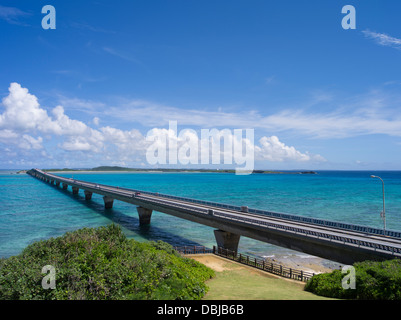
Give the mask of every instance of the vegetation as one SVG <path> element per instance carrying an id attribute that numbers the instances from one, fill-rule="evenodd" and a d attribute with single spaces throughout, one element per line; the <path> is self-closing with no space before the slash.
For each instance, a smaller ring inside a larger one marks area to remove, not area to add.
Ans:
<path id="1" fill-rule="evenodd" d="M 395 259 L 381 262 L 365 261 L 354 264 L 355 272 L 355 289 L 343 289 L 342 282 L 345 276 L 340 270 L 336 270 L 330 273 L 320 274 L 316 275 L 309 280 L 305 287 L 305 290 L 323 296 L 344 299 L 358 299 L 393 300 L 397 300 L 401 299 L 401 260 Z"/>
<path id="2" fill-rule="evenodd" d="M 67 233 L 63 236 L 33 243 L 26 248 L 20 255 L 0 260 L 0 299 L 22 300 L 39 299 L 71 299 L 75 300 L 84 299 L 169 299 L 201 299 L 208 290 L 204 282 L 214 276 L 214 271 L 207 267 L 191 259 L 181 257 L 170 245 L 161 241 L 142 243 L 126 238 L 119 227 L 113 224 L 106 227 L 95 228 L 86 228 Z M 42 268 L 47 265 L 55 267 L 56 289 L 43 289 L 42 282 L 47 275 L 41 273 Z"/>

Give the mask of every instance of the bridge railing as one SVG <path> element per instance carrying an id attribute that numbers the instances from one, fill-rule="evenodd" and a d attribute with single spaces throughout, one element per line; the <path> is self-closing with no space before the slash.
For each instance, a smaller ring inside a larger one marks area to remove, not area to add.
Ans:
<path id="1" fill-rule="evenodd" d="M 356 246 L 360 247 L 364 247 L 371 250 L 387 252 L 391 252 L 395 256 L 400 257 L 401 253 L 401 248 L 392 246 L 379 244 L 374 242 L 361 240 L 353 238 L 335 235 L 328 233 L 309 230 L 293 226 L 277 224 L 273 222 L 262 220 L 253 219 L 252 217 L 242 216 L 236 216 L 235 218 L 231 215 L 221 212 L 219 212 L 214 214 L 223 217 L 227 219 L 250 223 L 271 228 L 299 234 L 303 234 L 309 237 L 312 237 L 326 239 L 333 242 L 342 243 Z"/>
<path id="2" fill-rule="evenodd" d="M 378 251 L 382 251 L 387 253 L 391 252 L 394 257 L 400 257 L 401 253 L 401 247 L 396 247 L 388 245 L 384 245 L 379 243 L 351 238 L 352 237 L 341 236 L 324 232 L 315 231 L 294 226 L 285 225 L 279 224 L 265 220 L 257 219 L 251 216 L 244 215 L 238 216 L 240 215 L 235 216 L 219 211 L 215 211 L 214 216 L 220 217 L 231 220 L 236 221 L 258 225 L 262 227 L 266 227 L 276 229 L 280 229 L 286 232 L 289 232 L 297 234 L 301 234 L 319 239 L 325 239 L 334 242 L 360 247 L 364 247 L 370 250 Z M 191 207 L 186 208 L 186 205 L 178 205 L 189 210 L 196 213 L 205 213 L 201 211 L 195 210 Z M 164 201 L 159 201 L 162 203 Z"/>
<path id="3" fill-rule="evenodd" d="M 179 252 L 183 254 L 199 254 L 214 253 L 214 249 L 211 249 L 204 246 L 175 246 L 174 249 Z"/>
<path id="4" fill-rule="evenodd" d="M 384 229 L 379 229 L 370 227 L 340 222 L 314 218 L 290 214 L 267 211 L 258 209 L 249 208 L 246 210 L 250 213 L 283 219 L 291 221 L 323 226 L 357 232 L 361 233 L 381 235 L 385 234 L 386 236 L 401 239 L 401 231 L 386 230 L 384 234 Z M 188 202 L 213 207 L 237 211 L 244 213 L 241 206 L 237 206 L 214 202 L 170 195 L 154 192 L 145 191 L 120 187 L 113 187 L 121 190 L 125 190 L 131 192 L 138 192 L 149 195 L 170 199 Z M 100 187 L 105 188 L 110 188 L 111 186 L 100 184 L 95 184 Z M 47 173 L 43 173 L 43 174 L 57 178 L 60 178 L 58 176 Z M 73 180 L 79 182 L 84 182 L 77 180 Z"/>
<path id="5" fill-rule="evenodd" d="M 236 215 L 236 216 L 220 211 L 214 211 L 214 216 L 224 218 L 230 220 L 235 221 L 276 229 L 280 229 L 286 232 L 289 232 L 297 234 L 302 234 L 311 237 L 325 239 L 334 242 L 346 244 L 360 247 L 364 247 L 370 250 L 389 252 L 398 257 L 401 255 L 401 247 L 395 247 L 367 241 L 363 241 L 358 239 L 342 236 L 335 235 L 333 234 L 306 229 L 299 227 L 279 224 L 271 221 L 260 219 L 256 219 L 255 216 L 241 215 Z M 179 207 L 196 214 L 207 214 L 207 211 L 181 203 L 172 203 L 162 199 L 152 199 L 152 201 L 162 205 L 172 206 L 175 208 Z"/>
<path id="6" fill-rule="evenodd" d="M 334 228 L 363 233 L 381 235 L 397 238 L 401 238 L 401 231 L 385 230 L 371 227 L 341 222 L 296 215 L 269 211 L 260 209 L 248 208 L 249 213 L 257 214 L 293 221 L 317 225 Z M 242 206 L 238 206 L 214 202 L 183 197 L 164 194 L 162 193 L 145 191 L 119 187 L 120 189 L 138 192 L 145 194 L 171 199 L 188 202 L 219 208 L 237 211 L 244 214 Z"/>
<path id="7" fill-rule="evenodd" d="M 117 193 L 123 196 L 126 196 L 140 190 L 129 189 L 127 188 L 123 188 L 116 186 L 104 185 L 104 184 L 89 182 L 79 180 L 71 178 L 68 178 L 60 176 L 45 172 L 39 172 L 39 174 L 41 174 L 48 177 L 48 178 L 58 180 L 64 183 L 71 184 L 75 185 L 82 188 L 82 189 L 89 188 L 97 189 L 105 191 L 107 191 L 111 188 L 113 188 L 113 193 Z M 129 191 L 127 192 L 124 191 Z"/>
<path id="8" fill-rule="evenodd" d="M 300 222 L 318 225 L 347 230 L 372 234 L 376 234 L 380 235 L 384 234 L 383 230 L 366 226 L 352 224 L 340 222 L 295 215 L 284 213 L 280 213 L 264 210 L 248 208 L 248 212 L 251 213 L 283 219 Z M 203 205 L 243 212 L 241 206 L 237 206 L 214 202 L 208 201 L 175 196 L 152 192 L 145 192 L 141 191 L 144 193 L 161 197 L 183 201 L 195 203 Z M 386 235 L 392 237 L 401 238 L 401 232 L 397 231 L 390 230 L 386 230 Z"/>

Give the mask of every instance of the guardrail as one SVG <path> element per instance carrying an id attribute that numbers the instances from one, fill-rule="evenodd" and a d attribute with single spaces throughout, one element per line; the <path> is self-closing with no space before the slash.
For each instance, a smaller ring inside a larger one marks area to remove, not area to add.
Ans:
<path id="1" fill-rule="evenodd" d="M 385 235 L 389 237 L 400 238 L 401 240 L 401 232 L 392 230 L 385 230 L 370 227 L 341 222 L 302 216 L 257 209 L 247 208 L 247 212 L 267 216 L 288 220 L 293 221 L 329 227 L 339 229 L 360 232 L 376 235 Z M 142 193 L 170 199 L 172 199 L 194 203 L 214 207 L 236 211 L 244 212 L 244 206 L 237 206 L 214 202 L 189 198 L 170 195 L 154 192 L 135 190 Z M 130 189 L 121 187 L 119 188 L 132 191 L 134 189 Z"/>
<path id="2" fill-rule="evenodd" d="M 295 215 L 285 213 L 281 213 L 258 209 L 248 208 L 247 211 L 251 213 L 274 217 L 294 221 L 301 222 L 334 228 L 379 235 L 385 234 L 386 236 L 397 238 L 401 238 L 401 231 L 386 230 L 384 234 L 384 229 L 379 229 L 370 227 L 340 222 Z M 154 192 L 144 191 L 119 187 L 115 187 L 123 190 L 132 191 L 138 191 L 142 193 L 171 199 L 195 203 L 203 205 L 243 212 L 243 206 L 237 206 L 214 202 L 189 198 L 170 195 Z M 52 176 L 56 178 L 60 177 L 49 173 L 41 172 L 42 173 Z M 97 185 L 106 187 L 106 185 L 98 184 Z M 39 171 L 37 168 L 33 170 Z"/>
<path id="3" fill-rule="evenodd" d="M 287 232 L 297 233 L 306 235 L 310 237 L 321 238 L 326 239 L 333 242 L 352 244 L 358 247 L 364 247 L 378 251 L 390 252 L 394 255 L 397 254 L 401 254 L 401 247 L 397 247 L 385 245 L 373 242 L 335 235 L 327 233 L 310 230 L 306 230 L 301 228 L 285 225 L 282 225 L 267 221 L 260 220 L 254 219 L 244 216 L 245 217 L 236 216 L 235 218 L 231 215 L 219 212 L 214 214 L 217 216 L 221 216 L 227 219 L 249 223 L 272 228 L 276 229 L 280 229 Z"/>
<path id="4" fill-rule="evenodd" d="M 38 170 L 32 170 L 40 173 L 39 174 L 75 185 L 85 187 L 95 188 L 107 192 L 108 190 L 113 193 L 118 193 L 124 196 L 129 196 L 127 191 L 131 194 L 138 192 L 145 195 L 151 195 L 159 197 L 155 199 L 144 199 L 160 205 L 184 209 L 191 213 L 200 214 L 207 214 L 208 210 L 204 208 L 195 208 L 187 204 L 167 202 L 170 200 L 178 200 L 201 205 L 223 208 L 241 212 L 241 216 L 237 215 L 235 216 L 221 211 L 215 210 L 213 216 L 249 224 L 257 225 L 263 227 L 278 229 L 288 232 L 296 233 L 305 235 L 309 237 L 320 238 L 326 239 L 333 242 L 342 243 L 367 248 L 371 250 L 387 252 L 391 252 L 393 256 L 401 254 L 401 247 L 396 247 L 377 243 L 370 241 L 356 239 L 349 237 L 340 236 L 327 233 L 304 229 L 299 227 L 284 225 L 261 219 L 264 217 L 271 216 L 291 221 L 302 222 L 313 220 L 310 224 L 321 225 L 325 225 L 331 228 L 335 228 L 336 222 L 284 214 L 246 208 L 249 213 L 257 212 L 258 218 L 254 216 L 246 214 L 242 207 L 232 206 L 206 201 L 168 195 L 158 193 L 111 186 L 95 183 L 88 183 L 88 182 L 61 177 Z M 362 233 L 365 227 L 361 226 L 354 226 L 360 228 L 356 231 Z M 354 225 L 340 224 L 344 226 L 352 226 Z M 271 213 L 269 215 L 261 213 Z M 373 227 L 368 229 L 375 230 Z M 165 201 L 159 198 L 167 199 Z M 288 217 L 294 217 L 289 220 Z M 336 228 L 339 229 L 347 229 L 345 228 Z M 399 231 L 396 233 L 401 235 Z M 332 225 L 327 224 L 332 223 Z"/>
<path id="5" fill-rule="evenodd" d="M 228 250 L 220 247 L 213 246 L 213 249 L 208 248 L 203 246 L 177 246 L 173 248 L 182 254 L 186 255 L 197 254 L 202 254 L 211 253 L 228 259 L 234 261 L 271 273 L 284 277 L 305 282 L 309 280 L 315 273 L 308 272 L 301 270 L 290 268 L 276 263 L 268 262 L 263 259 L 258 259 L 258 258 Z"/>
<path id="6" fill-rule="evenodd" d="M 288 220 L 297 222 L 301 222 L 311 224 L 346 230 L 366 233 L 376 235 L 385 235 L 389 237 L 397 238 L 401 239 L 401 232 L 393 230 L 386 230 L 374 228 L 371 227 L 341 222 L 315 218 L 283 213 L 274 212 L 270 211 L 251 208 L 247 208 L 247 212 L 255 214 Z M 202 200 L 170 195 L 159 193 L 132 189 L 121 187 L 114 187 L 123 190 L 139 192 L 150 195 L 166 198 L 200 204 L 202 205 L 231 210 L 235 211 L 244 212 L 244 206 L 238 206 Z M 98 184 L 99 186 L 110 187 L 102 184 Z M 58 176 L 46 173 L 46 174 L 56 177 Z"/>
<path id="7" fill-rule="evenodd" d="M 378 251 L 390 252 L 394 255 L 401 254 L 401 247 L 395 247 L 358 239 L 347 237 L 335 235 L 328 233 L 302 229 L 302 228 L 279 224 L 271 222 L 265 220 L 261 220 L 244 215 L 244 216 L 234 216 L 223 212 L 215 211 L 214 214 L 215 217 L 220 217 L 231 220 L 266 227 L 283 230 L 283 231 L 307 235 L 307 236 L 317 238 L 322 238 L 334 242 L 354 245 L 358 247 L 364 247 Z M 201 210 L 197 210 L 191 207 L 181 204 L 177 205 L 173 205 L 197 213 L 206 214 Z M 161 200 L 156 200 L 157 203 L 170 205 L 172 205 Z"/>
<path id="8" fill-rule="evenodd" d="M 199 254 L 214 253 L 214 249 L 211 249 L 204 246 L 175 246 L 174 249 L 179 252 L 186 255 L 193 254 Z"/>

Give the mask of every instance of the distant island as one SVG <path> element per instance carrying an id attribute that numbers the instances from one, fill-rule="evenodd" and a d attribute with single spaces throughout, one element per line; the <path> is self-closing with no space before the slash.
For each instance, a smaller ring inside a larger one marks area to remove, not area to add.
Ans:
<path id="1" fill-rule="evenodd" d="M 43 171 L 50 172 L 75 172 L 80 171 L 84 172 L 88 171 L 95 172 L 110 172 L 108 171 L 117 172 L 179 172 L 197 172 L 230 173 L 235 173 L 235 169 L 182 169 L 174 168 L 176 169 L 168 168 L 132 168 L 117 166 L 100 166 L 96 167 L 87 169 L 73 169 L 69 168 L 57 169 L 43 169 Z M 253 174 L 318 174 L 314 171 L 284 171 L 262 170 L 253 170 Z"/>
<path id="2" fill-rule="evenodd" d="M 253 173 L 262 174 L 318 174 L 314 171 L 283 171 L 285 172 L 277 171 L 271 171 L 257 170 L 253 170 Z"/>

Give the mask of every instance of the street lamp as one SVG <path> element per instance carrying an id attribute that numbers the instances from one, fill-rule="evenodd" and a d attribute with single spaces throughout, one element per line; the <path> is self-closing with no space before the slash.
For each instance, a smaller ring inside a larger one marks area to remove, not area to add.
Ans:
<path id="1" fill-rule="evenodd" d="M 384 183 L 383 179 L 378 176 L 372 175 L 369 177 L 373 178 L 377 178 L 381 180 L 382 182 L 383 201 L 383 211 L 381 213 L 381 218 L 383 219 L 384 225 L 384 236 L 385 234 L 386 227 L 385 212 L 385 196 L 384 187 Z"/>

